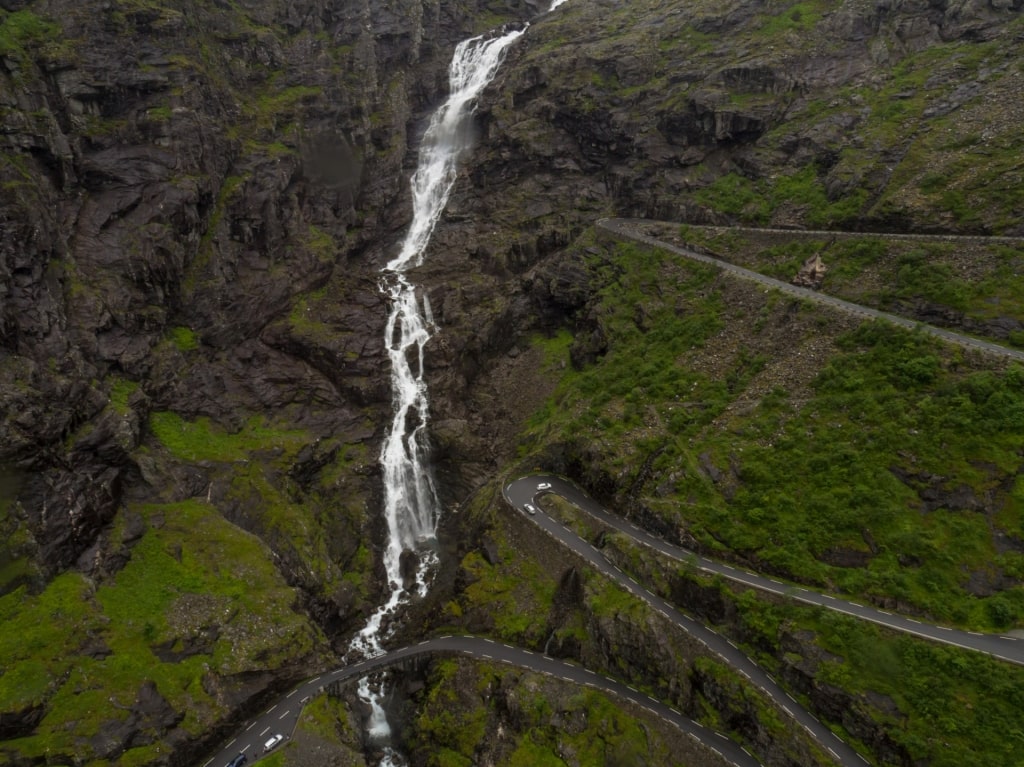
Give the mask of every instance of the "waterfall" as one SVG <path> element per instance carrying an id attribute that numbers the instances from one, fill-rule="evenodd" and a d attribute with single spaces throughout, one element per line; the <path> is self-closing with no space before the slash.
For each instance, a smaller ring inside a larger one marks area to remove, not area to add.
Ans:
<path id="1" fill-rule="evenodd" d="M 420 296 L 404 274 L 407 269 L 422 264 L 424 252 L 456 179 L 459 159 L 471 144 L 470 120 L 478 96 L 494 76 L 508 47 L 523 34 L 525 28 L 496 35 L 474 37 L 458 44 L 449 69 L 449 97 L 433 114 L 420 147 L 417 168 L 412 177 L 413 218 L 398 255 L 385 266 L 380 284 L 390 306 L 384 337 L 391 367 L 391 384 L 394 416 L 379 455 L 383 472 L 384 512 L 388 527 L 388 541 L 383 557 L 390 594 L 354 639 L 350 649 L 370 656 L 382 653 L 382 624 L 407 597 L 426 594 L 429 571 L 436 561 L 434 546 L 439 505 L 427 457 L 426 432 L 429 416 L 429 405 L 424 377 L 424 349 L 431 336 L 433 317 L 426 295 Z M 360 681 L 359 696 L 371 705 L 370 738 L 384 747 L 383 766 L 396 765 L 404 760 L 388 746 L 390 729 L 378 694 L 371 689 L 369 677 Z M 413 554 L 413 567 L 402 564 L 405 552 Z"/>
<path id="2" fill-rule="evenodd" d="M 407 594 L 402 565 L 403 551 L 418 554 L 415 593 L 425 594 L 425 577 L 434 555 L 430 548 L 435 536 L 438 513 L 438 502 L 426 454 L 426 429 L 430 413 L 424 372 L 424 349 L 431 336 L 432 314 L 426 297 L 420 297 L 405 275 L 406 269 L 422 264 L 424 250 L 446 204 L 457 174 L 459 157 L 470 145 L 469 121 L 478 95 L 494 76 L 506 50 L 525 30 L 518 29 L 497 37 L 478 36 L 458 44 L 449 69 L 450 95 L 432 116 L 419 151 L 418 166 L 412 178 L 413 219 L 398 255 L 387 264 L 380 283 L 390 305 L 385 331 L 385 342 L 391 367 L 391 384 L 394 416 L 379 455 L 383 473 L 384 511 L 389 533 L 383 560 L 391 594 L 355 639 L 354 646 L 372 654 L 380 653 L 380 624 Z"/>

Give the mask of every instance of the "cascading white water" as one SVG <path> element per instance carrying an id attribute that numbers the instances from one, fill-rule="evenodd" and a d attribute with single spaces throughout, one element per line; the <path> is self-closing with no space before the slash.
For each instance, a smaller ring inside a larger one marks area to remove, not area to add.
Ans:
<path id="1" fill-rule="evenodd" d="M 450 96 L 433 115 L 420 147 L 417 168 L 412 178 L 413 219 L 398 255 L 387 264 L 380 284 L 391 304 L 384 337 L 390 361 L 394 416 L 380 452 L 384 483 L 384 508 L 389 534 L 383 560 L 391 594 L 353 640 L 352 649 L 371 656 L 382 652 L 381 631 L 383 621 L 410 595 L 402 569 L 402 552 L 414 552 L 417 559 L 414 594 L 425 595 L 429 570 L 437 559 L 431 545 L 435 539 L 439 506 L 426 454 L 426 429 L 430 412 L 424 375 L 424 350 L 434 323 L 426 295 L 421 300 L 403 272 L 422 263 L 424 251 L 455 183 L 460 155 L 472 144 L 469 122 L 478 95 L 494 76 L 507 48 L 525 31 L 525 27 L 496 36 L 479 36 L 458 44 L 449 69 Z M 391 732 L 378 695 L 371 690 L 368 677 L 360 682 L 359 696 L 371 705 L 370 737 L 384 745 L 383 767 L 401 764 L 401 757 L 385 744 Z"/>
<path id="2" fill-rule="evenodd" d="M 492 79 L 508 46 L 524 32 L 521 28 L 496 37 L 479 36 L 458 44 L 449 71 L 450 95 L 432 117 L 420 147 L 418 167 L 412 178 L 413 220 L 398 255 L 386 265 L 381 283 L 391 305 L 385 331 L 385 343 L 390 360 L 394 416 L 383 444 L 380 458 L 383 471 L 385 516 L 389 534 L 383 561 L 392 593 L 356 638 L 353 646 L 371 653 L 380 651 L 379 636 L 381 622 L 406 595 L 401 568 L 401 553 L 409 550 L 419 555 L 416 592 L 425 593 L 425 572 L 431 560 L 431 551 L 423 549 L 434 540 L 439 508 L 426 455 L 426 428 L 430 412 L 424 375 L 424 348 L 430 337 L 429 304 L 417 296 L 416 289 L 405 277 L 405 269 L 422 264 L 424 249 L 445 206 L 456 177 L 459 157 L 471 145 L 468 124 L 477 96 Z"/>

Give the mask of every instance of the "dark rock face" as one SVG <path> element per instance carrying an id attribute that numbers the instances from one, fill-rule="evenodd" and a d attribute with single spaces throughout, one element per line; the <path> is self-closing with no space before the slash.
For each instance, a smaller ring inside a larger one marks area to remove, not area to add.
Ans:
<path id="1" fill-rule="evenodd" d="M 478 18 L 526 19 L 543 9 L 536 2 L 447 4 L 358 0 L 253 0 L 240 5 L 176 0 L 159 4 L 56 0 L 3 0 L 0 7 L 39 18 L 0 57 L 0 459 L 28 473 L 10 518 L 28 533 L 19 544 L 46 577 L 73 567 L 106 583 L 128 562 L 144 527 L 126 506 L 199 498 L 271 547 L 279 570 L 302 594 L 300 608 L 331 635 L 343 635 L 361 615 L 376 585 L 325 584 L 269 518 L 271 502 L 313 507 L 329 541 L 324 556 L 337 572 L 354 562 L 361 542 L 379 540 L 379 523 L 367 520 L 379 483 L 371 464 L 390 397 L 380 342 L 384 312 L 376 274 L 410 217 L 405 185 L 425 116 L 445 88 L 445 71 L 453 44 L 478 29 Z M 830 44 L 757 46 L 734 42 L 762 10 L 753 2 L 683 10 L 586 2 L 545 18 L 511 51 L 502 75 L 481 100 L 475 127 L 481 140 L 440 223 L 427 264 L 417 275 L 443 329 L 428 352 L 436 445 L 446 501 L 461 499 L 513 452 L 509 436 L 523 415 L 490 399 L 482 380 L 534 331 L 575 322 L 574 364 L 585 365 L 608 350 L 600 319 L 589 312 L 590 285 L 581 255 L 557 257 L 596 217 L 611 213 L 716 222 L 727 219 L 691 194 L 729 173 L 754 182 L 797 167 L 813 167 L 831 202 L 864 189 L 869 203 L 883 199 L 904 144 L 870 149 L 871 164 L 843 164 L 847 141 L 870 117 L 869 105 L 851 100 L 791 127 L 790 120 L 843 88 L 874 88 L 900 58 L 948 40 L 995 41 L 1021 1 L 892 2 L 843 4 L 821 21 Z M 169 412 L 235 434 L 256 417 L 305 431 L 308 441 L 283 468 L 269 449 L 238 460 L 263 467 L 264 487 L 231 466 L 173 455 L 154 435 L 152 414 Z M 90 746 L 97 758 L 116 758 L 119 748 L 175 738 L 179 721 L 158 691 L 143 688 L 131 710 Z M 955 84 L 947 73 L 935 75 L 927 119 L 959 114 L 994 93 L 995 69 L 985 80 Z M 275 673 L 222 675 L 210 671 L 202 683 L 232 713 L 281 682 Z M 589 466 L 585 448 L 551 458 L 589 478 L 589 487 L 609 497 L 628 490 Z M 43 706 L 0 712 L 0 731 L 27 736 L 42 718 Z M 864 227 L 926 219 L 923 213 L 864 207 Z M 607 626 L 604 635 L 629 645 L 631 660 L 661 657 L 621 626 Z M 167 658 L 201 653 L 218 635 L 199 633 L 177 646 L 156 647 Z M 801 223 L 804 210 L 773 210 L 772 223 Z M 569 579 L 562 591 L 568 610 L 578 589 Z M 716 481 L 730 482 L 730 472 L 708 465 Z M 708 602 L 708 612 L 725 618 L 727 607 Z M 681 600 L 708 598 L 681 587 Z M 967 575 L 980 591 L 987 587 L 981 575 Z M 695 680 L 714 696 L 713 679 Z M 339 476 L 324 477 L 345 456 Z"/>
<path id="2" fill-rule="evenodd" d="M 910 765 L 914 762 L 903 746 L 892 739 L 880 725 L 879 720 L 900 721 L 905 718 L 895 702 L 887 696 L 872 693 L 866 697 L 855 696 L 834 685 L 823 682 L 817 676 L 822 663 L 840 659 L 814 646 L 812 632 L 785 633 L 781 638 L 779 655 L 783 662 L 782 674 L 786 682 L 810 700 L 813 707 L 831 720 L 842 722 L 847 731 L 871 747 L 873 752 L 888 764 Z"/>
<path id="3" fill-rule="evenodd" d="M 128 749 L 148 745 L 155 742 L 169 730 L 180 722 L 184 714 L 176 711 L 159 692 L 153 682 L 149 681 L 140 687 L 135 703 L 130 708 L 127 718 L 108 722 L 92 740 L 92 749 L 98 755 L 102 754 L 104 758 L 116 758 Z"/>
<path id="4" fill-rule="evenodd" d="M 40 703 L 39 705 L 30 705 L 22 709 L 14 711 L 6 711 L 0 714 L 0 735 L 5 739 L 13 739 L 30 735 L 41 720 L 45 714 L 45 707 Z"/>
<path id="5" fill-rule="evenodd" d="M 480 13 L 515 21 L 539 10 L 531 3 L 444 7 L 414 0 L 388 4 L 341 0 L 259 0 L 238 6 L 178 0 L 159 4 L 9 0 L 0 57 L 0 465 L 15 464 L 26 477 L 1 523 L 17 532 L 17 548 L 0 550 L 0 560 L 29 557 L 40 574 L 0 585 L 42 590 L 48 578 L 72 568 L 108 584 L 133 557 L 134 504 L 201 499 L 276 549 L 276 566 L 303 594 L 296 607 L 331 634 L 358 620 L 374 592 L 318 582 L 303 554 L 267 521 L 268 495 L 313 509 L 330 537 L 327 568 L 345 569 L 361 545 L 380 534 L 364 512 L 376 495 L 376 477 L 366 464 L 391 401 L 380 346 L 385 311 L 375 278 L 382 259 L 408 219 L 407 166 L 425 115 L 446 88 L 446 70 L 454 43 L 472 33 Z M 170 411 L 190 423 L 203 418 L 230 435 L 256 420 L 281 423 L 310 435 L 290 467 L 276 467 L 274 452 L 251 452 L 237 462 L 259 466 L 263 492 L 247 491 L 237 468 L 170 454 L 155 436 L 150 414 Z M 115 759 L 126 750 L 163 740 L 171 753 L 190 738 L 178 728 L 183 715 L 150 684 L 124 717 L 119 713 L 83 749 L 88 758 Z M 230 717 L 294 670 L 228 678 L 212 671 L 203 679 Z M 210 652 L 219 638 L 216 625 L 153 650 L 167 663 Z M 45 704 L 0 713 L 4 735 L 30 736 L 46 710 Z M 344 459 L 343 476 L 328 484 L 323 475 Z M 106 657 L 98 644 L 82 651 L 93 659 Z"/>
<path id="6" fill-rule="evenodd" d="M 22 50 L 8 51 L 0 78 L 6 163 L 0 205 L 0 343 L 7 354 L 1 379 L 0 460 L 15 460 L 39 477 L 23 498 L 51 572 L 69 566 L 117 509 L 150 406 L 237 424 L 243 407 L 261 411 L 311 399 L 310 420 L 321 409 L 388 405 L 379 359 L 381 306 L 374 284 L 355 277 L 375 266 L 360 255 L 387 242 L 406 214 L 400 197 L 409 128 L 442 89 L 451 45 L 466 35 L 469 18 L 411 2 L 395 8 L 356 2 L 253 2 L 238 14 L 184 1 L 166 7 L 123 11 L 109 5 L 78 4 L 69 11 L 60 1 L 8 4 L 44 20 Z M 316 341 L 283 321 L 296 295 L 332 281 L 345 286 L 350 298 L 332 304 L 345 331 Z M 110 374 L 141 383 L 151 397 L 132 406 L 127 429 L 107 410 Z M 167 333 L 175 327 L 190 328 L 203 347 L 198 364 L 183 366 L 166 348 Z M 69 455 L 59 441 L 85 429 L 92 431 Z M 208 60 L 202 45 L 219 52 Z"/>
<path id="7" fill-rule="evenodd" d="M 22 503 L 29 508 L 45 509 L 48 513 L 32 519 L 33 535 L 40 546 L 42 560 L 53 569 L 64 569 L 73 563 L 115 513 L 121 496 L 121 473 L 116 467 L 84 464 L 70 470 L 50 469 L 33 476 L 22 496 Z"/>

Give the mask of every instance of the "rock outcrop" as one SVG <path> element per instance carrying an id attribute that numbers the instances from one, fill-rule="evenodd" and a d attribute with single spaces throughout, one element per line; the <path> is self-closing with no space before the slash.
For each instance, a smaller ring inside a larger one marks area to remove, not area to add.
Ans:
<path id="1" fill-rule="evenodd" d="M 0 519 L 5 579 L 0 590 L 38 598 L 59 574 L 76 573 L 102 595 L 151 542 L 141 515 L 193 501 L 233 523 L 241 540 L 259 539 L 262 555 L 295 591 L 294 608 L 318 640 L 286 657 L 260 658 L 281 673 L 222 668 L 197 672 L 209 699 L 199 715 L 214 737 L 303 665 L 339 648 L 379 591 L 376 451 L 389 400 L 381 337 L 384 312 L 376 277 L 409 218 L 406 182 L 426 116 L 446 87 L 445 71 L 454 42 L 494 24 L 535 18 L 544 8 L 533 0 L 447 4 L 414 0 L 250 0 L 246 3 L 3 0 L 0 32 L 0 477 L 18 475 L 13 503 Z M 714 223 L 743 219 L 776 225 L 1019 233 L 1019 173 L 1002 159 L 1018 156 L 1021 108 L 1019 0 L 845 2 L 818 12 L 746 2 L 678 4 L 572 2 L 534 23 L 480 103 L 475 126 L 480 139 L 436 232 L 427 263 L 417 274 L 442 329 L 427 350 L 437 453 L 446 505 L 462 500 L 516 453 L 513 435 L 546 392 L 526 388 L 531 333 L 574 325 L 573 364 L 584 366 L 608 351 L 601 317 L 591 314 L 586 244 L 566 252 L 596 218 L 610 213 Z M 172 743 L 181 760 L 194 756 L 179 718 L 187 699 L 136 685 L 118 733 L 122 744 Z M 169 663 L 199 657 L 226 640 L 199 600 L 187 628 L 140 645 Z M 0 729 L 26 738 L 35 734 L 56 691 L 46 686 L 0 711 Z M 551 458 L 589 474 L 600 494 L 629 494 L 581 451 Z M 633 655 L 652 669 L 659 662 L 647 635 L 629 638 L 621 626 L 600 626 L 605 641 L 636 643 Z M 82 737 L 83 758 L 115 758 L 113 745 Z M 941 52 L 927 77 L 909 64 L 928 50 Z M 180 540 L 167 556 L 184 567 L 189 546 Z M 948 55 L 953 44 L 974 45 L 975 58 Z M 933 175 L 950 176 L 951 189 L 936 189 Z M 916 478 L 926 506 L 931 485 Z"/>
<path id="2" fill-rule="evenodd" d="M 138 505 L 199 500 L 268 544 L 268 555 L 300 595 L 294 608 L 333 637 L 360 618 L 376 592 L 374 565 L 361 543 L 377 538 L 379 523 L 366 513 L 377 493 L 372 457 L 390 397 L 380 352 L 384 313 L 374 274 L 409 215 L 405 171 L 424 117 L 446 88 L 446 68 L 454 44 L 479 28 L 477 17 L 519 20 L 537 12 L 531 3 L 448 7 L 434 3 L 259 0 L 242 6 L 193 2 L 66 3 L 60 0 L 3 3 L 0 32 L 0 468 L 19 478 L 2 526 L 11 533 L 0 560 L 16 562 L 0 585 L 0 594 L 26 587 L 37 596 L 57 574 L 76 569 L 111 587 L 141 538 L 122 531 Z M 125 749 L 163 741 L 165 760 L 184 745 L 181 697 L 146 687 L 132 713 L 98 740 L 80 743 L 80 758 L 112 758 Z M 223 724 L 315 656 L 298 649 L 252 683 L 211 671 L 208 682 L 224 707 L 202 711 L 206 726 Z M 156 423 L 169 412 L 178 429 L 264 436 L 227 458 L 172 444 Z M 156 650 L 166 663 L 217 653 L 227 639 L 200 626 Z M 59 684 L 28 705 L 3 710 L 4 730 L 31 737 Z M 282 525 L 273 518 L 289 508 L 306 520 Z M 359 577 L 361 586 L 342 580 L 345 571 Z"/>

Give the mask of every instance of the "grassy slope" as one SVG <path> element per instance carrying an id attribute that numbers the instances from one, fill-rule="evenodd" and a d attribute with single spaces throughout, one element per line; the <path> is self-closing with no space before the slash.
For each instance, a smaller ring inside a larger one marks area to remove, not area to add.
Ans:
<path id="1" fill-rule="evenodd" d="M 416 735 L 422 740 L 424 763 L 433 767 L 467 767 L 478 763 L 481 746 L 501 755 L 501 763 L 516 767 L 554 767 L 568 763 L 637 765 L 679 763 L 677 739 L 682 740 L 664 725 L 647 724 L 631 710 L 595 691 L 579 689 L 542 676 L 492 664 L 449 660 L 439 661 L 432 670 L 428 690 L 417 703 Z M 493 714 L 499 710 L 510 715 L 516 726 L 508 730 L 496 728 Z M 487 702 L 481 707 L 473 705 L 480 700 Z"/>
<path id="2" fill-rule="evenodd" d="M 984 629 L 1002 629 L 1024 622 L 1024 592 L 1019 588 L 993 589 L 1001 593 L 979 600 L 965 588 L 968 577 L 1017 580 L 1024 577 L 1024 558 L 1006 540 L 1024 540 L 1017 475 L 1024 440 L 1022 370 L 998 359 L 970 353 L 882 323 L 856 324 L 832 312 L 745 286 L 678 258 L 624 246 L 592 259 L 592 269 L 607 276 L 596 308 L 610 348 L 595 366 L 568 374 L 548 409 L 536 417 L 529 441 L 538 451 L 553 441 L 596 452 L 601 470 L 655 511 L 708 549 L 819 586 L 884 601 L 895 600 L 935 618 Z M 978 509 L 926 503 L 913 486 L 931 476 L 945 489 L 978 500 Z M 829 564 L 829 551 L 857 551 L 869 564 L 862 569 Z M 645 463 L 654 477 L 633 485 Z"/>
<path id="3" fill-rule="evenodd" d="M 1021 555 L 1000 545 L 1007 535 L 1023 539 L 1018 483 L 1024 406 L 1022 369 L 877 323 L 860 324 L 815 307 L 763 292 L 661 252 L 614 244 L 600 252 L 587 243 L 591 271 L 605 284 L 592 306 L 608 339 L 608 352 L 593 365 L 568 372 L 547 409 L 535 416 L 525 447 L 541 459 L 560 443 L 595 485 L 607 481 L 631 496 L 712 553 L 819 586 L 988 631 L 1024 625 L 1024 591 Z M 820 681 L 850 691 L 914 758 L 929 758 L 936 764 L 1012 763 L 1015 744 L 997 736 L 1018 721 L 1021 672 L 973 654 L 939 648 L 818 611 L 766 601 L 716 584 L 740 612 L 736 635 L 772 667 L 780 666 L 782 634 L 806 628 L 836 659 L 821 666 Z M 948 488 L 966 487 L 988 501 L 985 511 L 940 508 L 930 511 L 893 470 L 940 475 Z M 964 587 L 971 572 L 1008 586 L 985 598 L 974 597 Z M 862 552 L 868 561 L 864 567 L 839 567 L 822 560 L 835 549 Z M 894 699 L 897 714 L 871 708 L 869 692 Z"/>
<path id="4" fill-rule="evenodd" d="M 1019 348 L 1024 342 L 1024 333 L 1010 329 L 995 337 L 986 323 L 1004 318 L 1014 319 L 1024 316 L 1024 283 L 1018 278 L 1024 265 L 1024 244 L 1012 241 L 920 239 L 886 239 L 878 235 L 813 233 L 764 233 L 748 230 L 672 224 L 662 227 L 659 237 L 685 242 L 710 252 L 723 259 L 786 281 L 794 277 L 806 259 L 818 253 L 827 267 L 821 287 L 824 292 L 871 307 L 900 313 L 919 305 L 933 312 L 935 321 L 956 329 L 967 327 L 968 333 L 1006 341 Z"/>
<path id="5" fill-rule="evenodd" d="M 233 675 L 307 660 L 321 641 L 315 628 L 292 611 L 296 593 L 284 584 L 261 543 L 224 521 L 213 507 L 198 501 L 134 508 L 148 528 L 132 549 L 131 561 L 110 582 L 98 587 L 73 571 L 59 576 L 37 597 L 16 590 L 0 599 L 0 610 L 5 628 L 0 653 L 4 667 L 13 670 L 0 677 L 0 698 L 6 711 L 45 701 L 47 712 L 34 734 L 4 745 L 28 756 L 87 753 L 86 742 L 127 716 L 143 681 L 151 681 L 174 708 L 183 713 L 182 727 L 197 736 L 227 712 L 213 690 Z M 131 749 L 118 759 L 120 764 L 145 764 L 160 750 L 156 745 Z M 196 652 L 187 643 L 200 642 Z"/>

